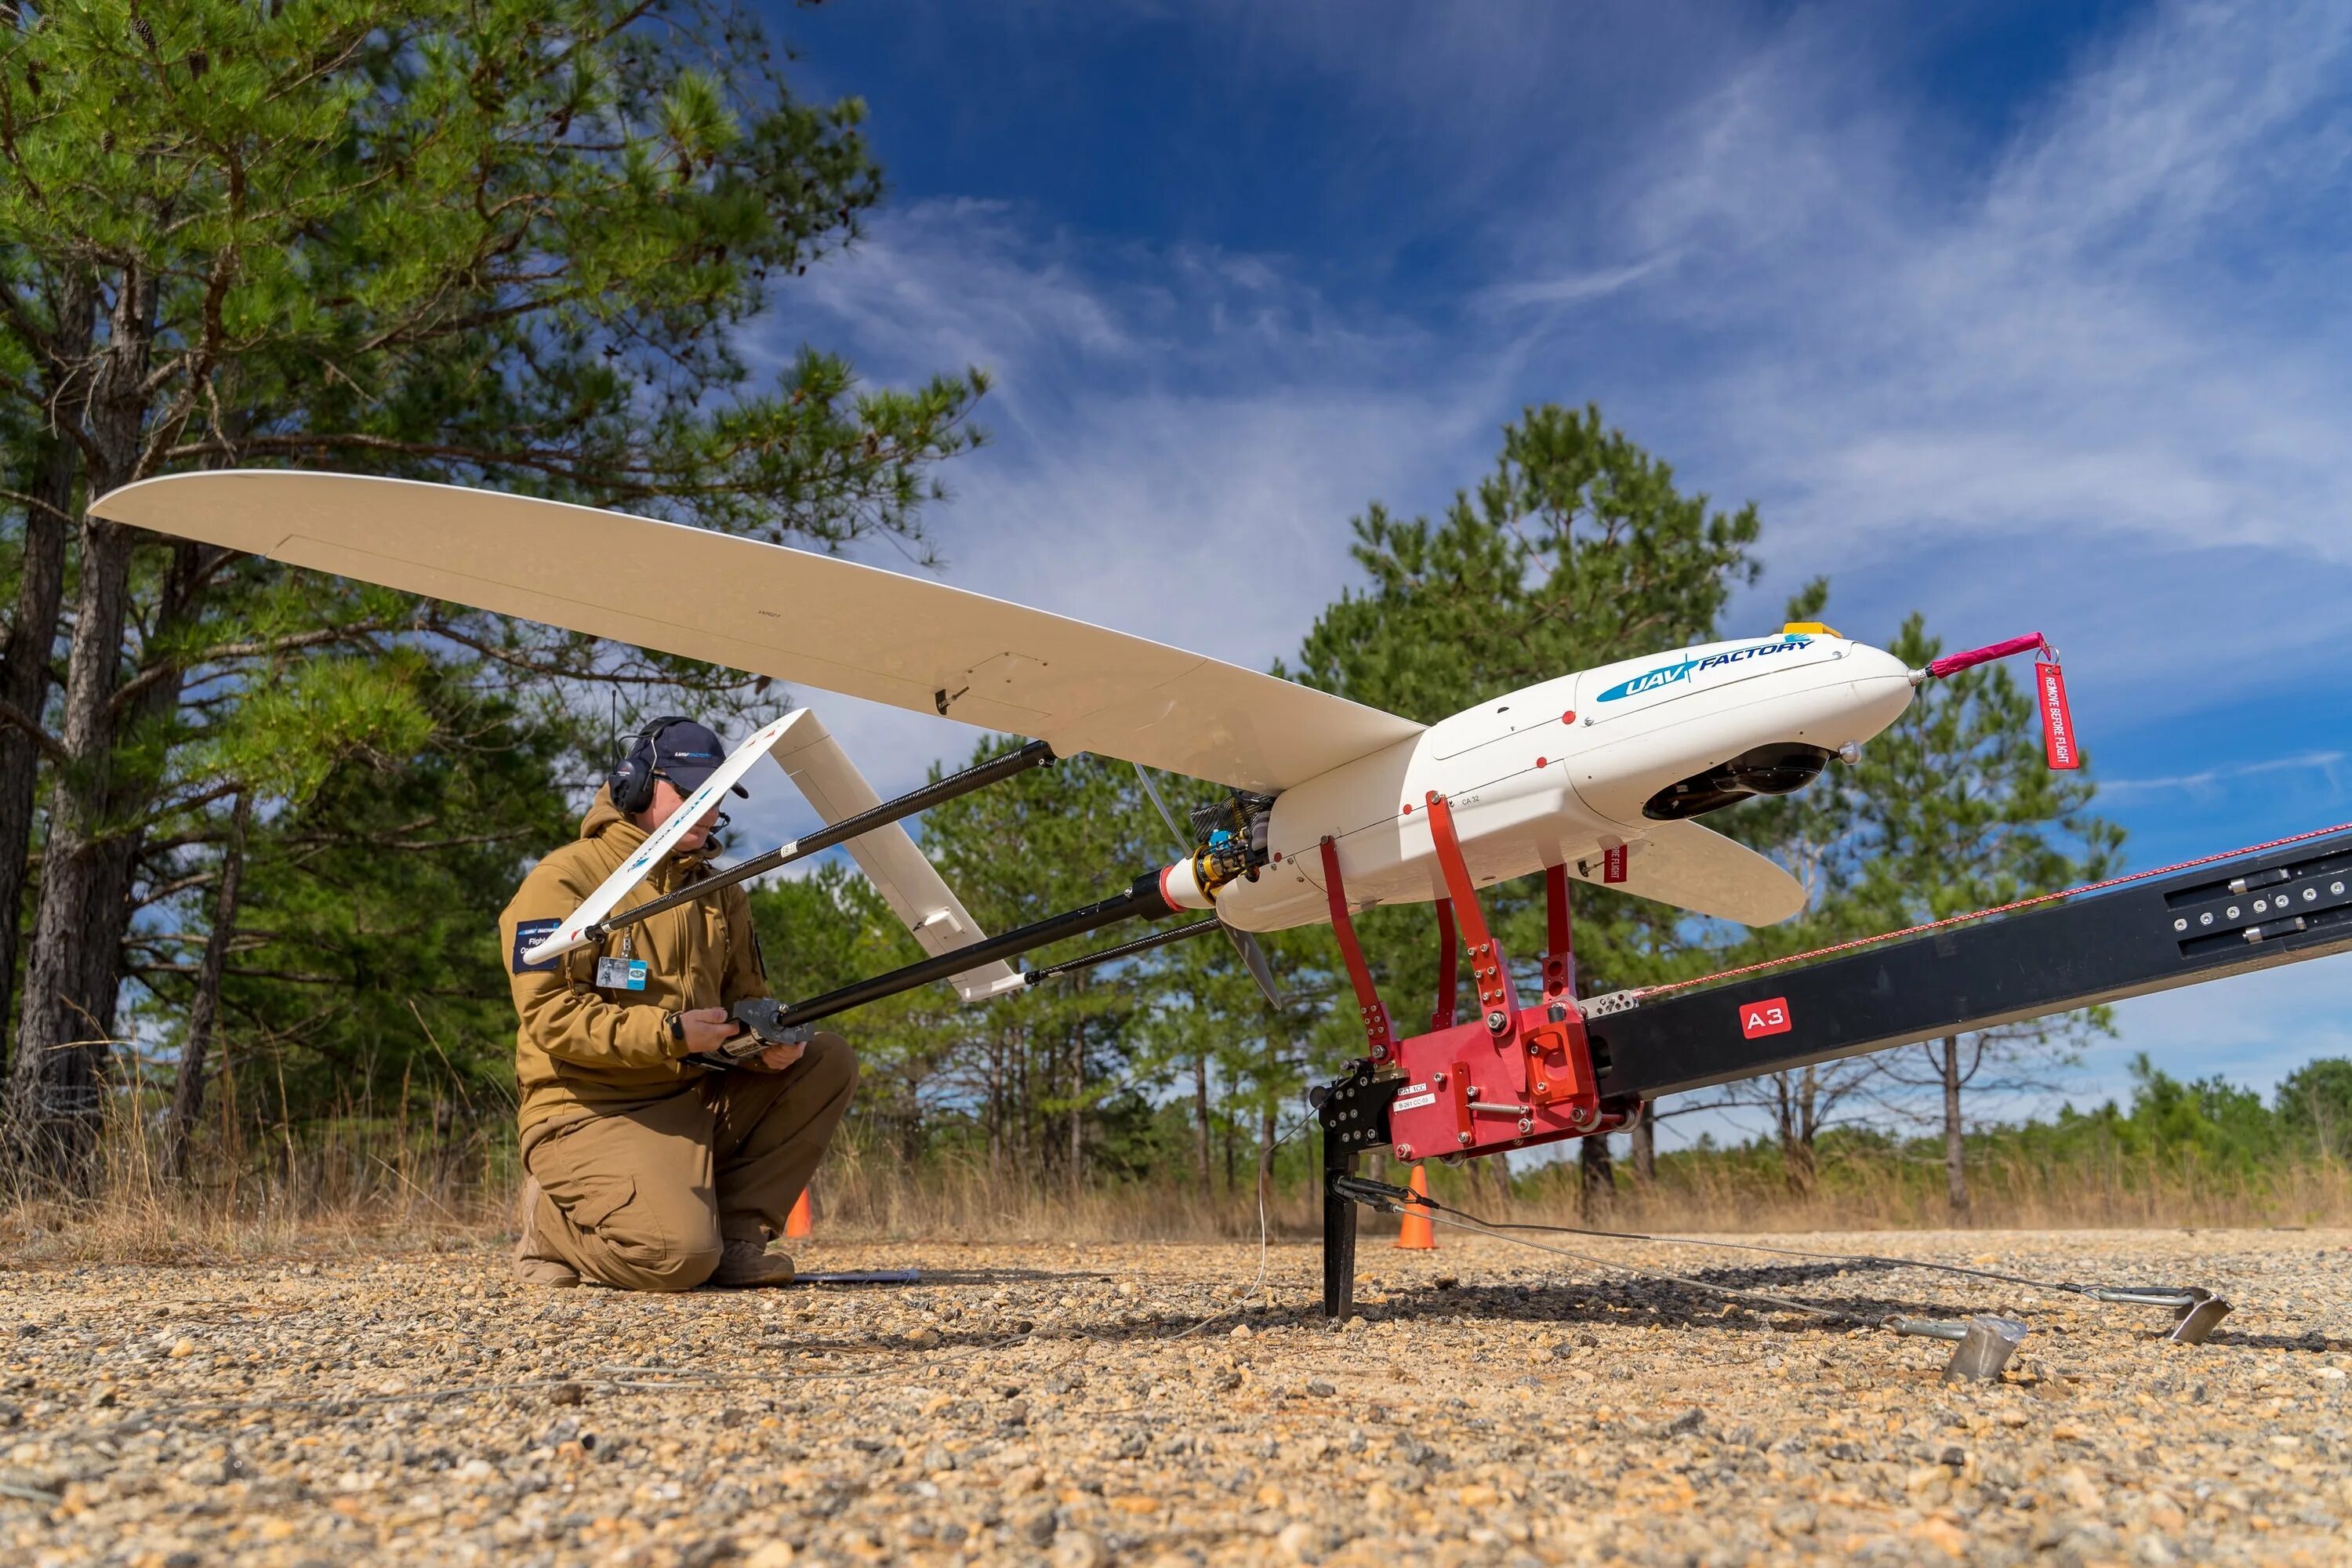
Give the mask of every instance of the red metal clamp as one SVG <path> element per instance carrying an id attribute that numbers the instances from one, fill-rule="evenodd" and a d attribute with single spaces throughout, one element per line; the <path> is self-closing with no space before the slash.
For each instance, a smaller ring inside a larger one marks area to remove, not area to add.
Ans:
<path id="1" fill-rule="evenodd" d="M 1387 1065 L 1394 1057 L 1394 1041 L 1389 1016 L 1374 987 L 1349 909 L 1334 839 L 1327 835 L 1319 843 L 1325 886 L 1332 927 L 1360 1005 L 1370 1058 L 1377 1065 Z"/>

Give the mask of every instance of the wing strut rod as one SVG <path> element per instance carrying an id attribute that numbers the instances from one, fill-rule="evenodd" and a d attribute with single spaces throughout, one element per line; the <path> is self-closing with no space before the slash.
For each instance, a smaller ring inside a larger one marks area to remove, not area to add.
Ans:
<path id="1" fill-rule="evenodd" d="M 723 868 L 680 889 L 611 915 L 584 932 L 583 942 L 595 942 L 615 931 L 846 842 L 876 829 L 1034 768 L 1049 764 L 1058 760 L 1048 742 L 1034 740 L 1017 750 L 929 784 L 767 852 Z"/>
<path id="2" fill-rule="evenodd" d="M 775 1021 L 778 1028 L 808 1023 L 913 989 L 986 963 L 1003 960 L 1131 919 L 1155 919 L 1177 912 L 1160 890 L 1160 872 L 1149 872 L 1136 879 L 1126 892 L 881 974 L 872 976 L 813 998 L 790 1004 L 779 1009 Z"/>

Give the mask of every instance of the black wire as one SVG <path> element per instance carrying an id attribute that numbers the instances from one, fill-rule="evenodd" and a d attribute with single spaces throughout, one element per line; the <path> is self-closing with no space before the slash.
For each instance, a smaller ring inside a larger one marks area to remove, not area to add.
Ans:
<path id="1" fill-rule="evenodd" d="M 2184 1295 L 2189 1292 L 2171 1287 L 2100 1287 L 2074 1282 L 2050 1281 L 1968 1267 L 1878 1255 L 1841 1255 L 1755 1244 L 1659 1236 L 1554 1224 L 1529 1222 L 1495 1222 L 1406 1189 L 1399 1189 L 1406 1201 L 1449 1212 L 1495 1231 L 1524 1230 L 1718 1249 L 1736 1250 L 1836 1263 L 1918 1268 L 2059 1292 L 2087 1295 L 2102 1289 L 2138 1289 Z"/>

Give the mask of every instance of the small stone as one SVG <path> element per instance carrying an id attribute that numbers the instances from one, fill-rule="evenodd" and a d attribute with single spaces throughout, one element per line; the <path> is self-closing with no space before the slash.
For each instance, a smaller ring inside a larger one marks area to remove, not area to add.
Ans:
<path id="1" fill-rule="evenodd" d="M 904 1336 L 905 1342 L 915 1348 L 929 1348 L 940 1344 L 942 1336 L 937 1329 L 927 1325 L 909 1330 Z"/>
<path id="2" fill-rule="evenodd" d="M 2105 1504 L 2105 1494 L 2082 1467 L 2073 1467 L 2062 1473 L 2058 1479 L 2059 1489 L 2071 1503 L 2086 1512 L 2096 1513 L 2104 1510 Z"/>
<path id="3" fill-rule="evenodd" d="M 1245 1323 L 1237 1325 L 1231 1331 L 1229 1338 L 1238 1341 L 1248 1341 L 1255 1337 L 1252 1329 Z"/>
<path id="4" fill-rule="evenodd" d="M 1104 1568 L 1109 1558 L 1100 1539 L 1087 1531 L 1074 1531 L 1060 1534 L 1055 1542 L 1052 1559 L 1055 1568 Z"/>
<path id="5" fill-rule="evenodd" d="M 1276 1535 L 1276 1547 L 1286 1556 L 1297 1562 L 1314 1562 L 1318 1557 L 1318 1531 L 1313 1525 L 1304 1521 L 1296 1521 L 1283 1527 Z"/>
<path id="6" fill-rule="evenodd" d="M 167 1352 L 167 1356 L 171 1359 L 184 1359 L 195 1353 L 196 1347 L 191 1339 L 182 1338 L 173 1344 Z"/>
<path id="7" fill-rule="evenodd" d="M 1337 1394 L 1336 1387 L 1327 1380 L 1317 1378 L 1309 1381 L 1306 1386 L 1307 1393 L 1316 1397 L 1331 1397 Z"/>
<path id="8" fill-rule="evenodd" d="M 741 1559 L 741 1568 L 786 1568 L 794 1561 L 796 1554 L 795 1548 L 788 1542 L 781 1540 L 771 1540 L 761 1544 Z"/>
<path id="9" fill-rule="evenodd" d="M 1905 1489 L 1909 1492 L 1919 1492 L 1934 1488 L 1948 1488 L 1950 1471 L 1941 1464 L 1928 1464 L 1913 1468 L 1905 1477 Z"/>
<path id="10" fill-rule="evenodd" d="M 1811 1535 L 1815 1531 L 1818 1519 L 1817 1510 L 1811 1503 L 1799 1502 L 1780 1508 L 1772 1515 L 1771 1525 L 1776 1532 L 1786 1537 Z"/>
<path id="11" fill-rule="evenodd" d="M 562 1406 L 582 1405 L 584 1400 L 584 1390 L 581 1384 L 575 1382 L 567 1381 L 558 1384 L 549 1390 L 549 1401 L 551 1405 Z"/>

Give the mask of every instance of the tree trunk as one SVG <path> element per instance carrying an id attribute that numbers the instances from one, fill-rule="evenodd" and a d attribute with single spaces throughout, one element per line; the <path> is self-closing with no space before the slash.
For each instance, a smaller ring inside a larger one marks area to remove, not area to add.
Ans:
<path id="1" fill-rule="evenodd" d="M 1784 1164 L 1784 1184 L 1793 1196 L 1811 1196 L 1817 1180 L 1816 1138 L 1818 1115 L 1818 1081 L 1811 1067 L 1795 1073 L 1776 1074 L 1778 1128 Z"/>
<path id="2" fill-rule="evenodd" d="M 198 969 L 180 1066 L 168 1120 L 163 1164 L 166 1179 L 178 1180 L 185 1173 L 194 1131 L 202 1114 L 210 1053 L 217 1032 L 221 985 L 228 948 L 235 933 L 245 848 L 251 811 L 249 795 L 241 792 L 235 799 L 228 841 L 223 851 L 210 930 Z"/>
<path id="3" fill-rule="evenodd" d="M 79 584 L 68 668 L 63 743 L 70 758 L 56 777 L 9 1093 L 12 1151 L 20 1165 L 78 1184 L 96 1147 L 103 1075 L 110 1054 L 100 1010 L 89 984 L 91 937 L 112 927 L 103 905 L 114 881 L 104 831 L 115 728 L 110 700 L 116 688 L 126 607 L 131 541 L 122 527 L 85 516 L 79 530 Z"/>
<path id="4" fill-rule="evenodd" d="M 1274 1153 L 1278 1115 L 1276 1086 L 1277 1072 L 1277 1040 L 1276 1031 L 1270 1026 L 1265 1035 L 1264 1050 L 1265 1070 L 1260 1123 L 1260 1142 L 1257 1185 L 1260 1204 L 1270 1204 Z"/>
<path id="5" fill-rule="evenodd" d="M 1074 1026 L 1071 1037 L 1072 1061 L 1071 1102 L 1067 1119 L 1067 1177 L 1069 1189 L 1074 1195 L 1081 1190 L 1084 1179 L 1085 1153 L 1084 1150 L 1085 1042 L 1083 1026 Z"/>
<path id="6" fill-rule="evenodd" d="M 62 595 L 68 524 L 79 468 L 77 446 L 61 435 L 52 434 L 41 444 L 39 464 L 26 486 L 33 500 L 26 507 L 17 597 L 0 669 L 0 695 L 23 714 L 39 721 L 47 708 Z M 0 728 L 0 1032 L 12 1018 L 41 753 L 33 737 L 14 725 Z M 75 272 L 60 289 L 55 363 L 46 375 L 53 421 L 79 419 L 71 392 L 74 371 L 89 354 L 96 300 L 87 273 Z M 0 1081 L 4 1081 L 8 1054 L 0 1043 Z"/>
<path id="7" fill-rule="evenodd" d="M 1613 1168 L 1607 1133 L 1580 1138 L 1579 1145 L 1579 1208 L 1580 1216 L 1589 1223 L 1604 1218 L 1614 1198 Z"/>
<path id="8" fill-rule="evenodd" d="M 112 700 L 121 682 L 134 540 L 132 530 L 84 514 L 79 522 L 77 597 L 61 739 L 68 761 L 57 770 L 8 1100 L 11 1151 L 21 1170 L 42 1173 L 69 1187 L 86 1187 L 93 1175 L 125 910 L 128 851 L 113 817 L 119 714 Z M 133 268 L 121 279 L 86 407 L 89 438 L 89 490 L 100 495 L 135 476 L 144 411 L 142 392 L 157 302 L 154 281 Z"/>
<path id="9" fill-rule="evenodd" d="M 1957 1037 L 1946 1037 L 1943 1042 L 1942 1068 L 1944 1126 L 1948 1207 L 1955 1217 L 1965 1216 L 1969 1205 L 1966 1181 L 1962 1117 L 1962 1084 L 1958 1056 L 1959 1042 Z"/>
<path id="10" fill-rule="evenodd" d="M 1638 1187 L 1646 1190 L 1654 1184 L 1655 1177 L 1655 1114 L 1654 1102 L 1644 1101 L 1631 1129 L 1631 1149 L 1633 1180 Z"/>
<path id="11" fill-rule="evenodd" d="M 1211 1190 L 1213 1173 L 1213 1129 L 1207 1054 L 1204 1049 L 1194 1056 L 1195 1154 L 1200 1190 L 1205 1194 Z"/>
<path id="12" fill-rule="evenodd" d="M 50 688 L 50 660 L 57 636 L 64 574 L 66 528 L 62 513 L 70 506 L 76 468 L 74 449 L 65 442 L 47 442 L 40 471 L 31 489 L 37 501 L 57 507 L 54 514 L 38 504 L 27 506 L 17 599 L 5 646 L 5 668 L 0 668 L 0 694 L 18 711 L 37 721 L 42 718 Z M 0 729 L 0 1021 L 12 1012 L 41 753 L 34 737 L 15 725 Z"/>

